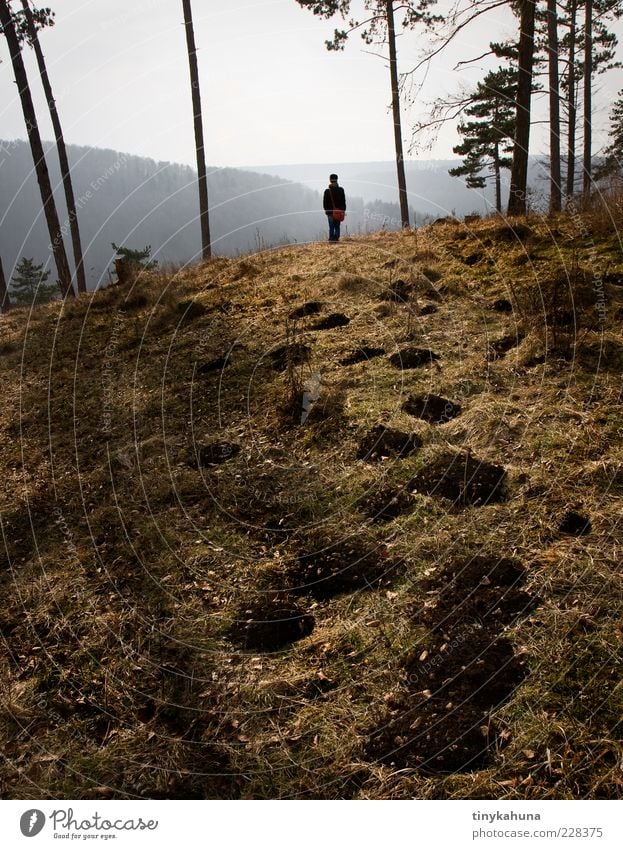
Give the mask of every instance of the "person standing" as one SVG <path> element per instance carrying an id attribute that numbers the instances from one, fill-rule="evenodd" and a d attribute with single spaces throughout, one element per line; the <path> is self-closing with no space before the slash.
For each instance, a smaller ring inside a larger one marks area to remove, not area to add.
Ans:
<path id="1" fill-rule="evenodd" d="M 345 219 L 346 202 L 344 189 L 338 185 L 338 175 L 332 173 L 329 178 L 329 187 L 324 191 L 323 206 L 324 210 L 328 218 L 329 228 L 329 242 L 335 242 L 339 241 L 340 235 L 340 223 Z"/>

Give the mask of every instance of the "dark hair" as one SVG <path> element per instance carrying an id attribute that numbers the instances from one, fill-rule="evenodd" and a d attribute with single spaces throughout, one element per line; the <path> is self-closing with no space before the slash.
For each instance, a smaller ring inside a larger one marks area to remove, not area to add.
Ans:
<path id="1" fill-rule="evenodd" d="M 330 181 L 337 181 L 338 179 L 338 175 L 336 174 L 330 174 L 330 178 L 329 176 Z"/>

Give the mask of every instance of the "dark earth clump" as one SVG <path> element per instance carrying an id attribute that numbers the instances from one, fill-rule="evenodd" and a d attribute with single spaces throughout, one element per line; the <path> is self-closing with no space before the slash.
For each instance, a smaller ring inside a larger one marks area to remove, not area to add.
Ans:
<path id="1" fill-rule="evenodd" d="M 522 564 L 513 559 L 477 556 L 469 560 L 450 564 L 425 585 L 430 589 L 438 589 L 438 593 L 427 603 L 420 620 L 432 630 L 446 631 L 468 621 L 499 625 L 509 624 L 519 615 L 532 608 L 536 602 L 534 598 L 519 588 L 525 581 L 526 574 Z"/>
<path id="2" fill-rule="evenodd" d="M 289 576 L 292 591 L 298 594 L 310 594 L 318 600 L 327 600 L 339 594 L 388 585 L 396 576 L 398 564 L 388 559 L 384 547 L 364 543 L 356 539 L 350 539 L 326 546 L 310 553 L 300 555 L 296 564 L 290 569 Z"/>
<path id="3" fill-rule="evenodd" d="M 576 313 L 570 309 L 559 308 L 549 312 L 545 317 L 545 321 L 547 326 L 567 327 L 574 324 L 576 320 Z"/>
<path id="4" fill-rule="evenodd" d="M 241 452 L 241 448 L 238 444 L 223 442 L 214 442 L 201 447 L 198 452 L 199 466 L 219 465 L 226 462 L 237 456 Z"/>
<path id="5" fill-rule="evenodd" d="M 146 307 L 149 303 L 148 298 L 144 295 L 139 294 L 130 297 L 119 305 L 119 309 L 124 312 L 130 312 L 137 311 Z"/>
<path id="6" fill-rule="evenodd" d="M 315 621 L 312 615 L 303 611 L 295 602 L 287 599 L 277 599 L 275 600 L 264 600 L 239 610 L 228 634 L 232 642 L 246 650 L 270 651 L 277 650 L 310 635 L 314 629 Z"/>
<path id="7" fill-rule="evenodd" d="M 526 242 L 533 234 L 531 228 L 526 225 L 518 224 L 513 225 L 503 225 L 491 231 L 491 236 L 494 241 L 503 242 L 518 242 L 522 244 Z"/>
<path id="8" fill-rule="evenodd" d="M 438 312 L 438 307 L 434 304 L 428 303 L 423 305 L 420 309 L 419 314 L 421 316 L 425 316 L 433 314 Z"/>
<path id="9" fill-rule="evenodd" d="M 468 266 L 474 266 L 484 258 L 484 252 L 474 252 L 464 257 L 463 258 L 463 262 Z"/>
<path id="10" fill-rule="evenodd" d="M 504 486 L 507 472 L 501 467 L 486 461 L 477 459 L 469 453 L 447 453 L 441 455 L 419 471 L 410 481 L 409 486 L 412 491 L 436 497 L 449 498 L 456 506 L 473 505 L 480 506 L 505 500 Z"/>
<path id="11" fill-rule="evenodd" d="M 460 704 L 470 701 L 484 710 L 496 707 L 505 701 L 524 678 L 526 674 L 525 663 L 515 655 L 511 641 L 503 637 L 498 637 L 493 629 L 473 626 L 458 629 L 449 642 L 442 634 L 429 642 L 425 660 L 421 661 L 422 652 L 406 668 L 409 687 L 412 691 L 430 690 L 433 698 Z"/>
<path id="12" fill-rule="evenodd" d="M 197 368 L 197 374 L 204 375 L 223 370 L 231 364 L 229 357 L 225 355 L 206 362 Z"/>
<path id="13" fill-rule="evenodd" d="M 322 310 L 323 304 L 318 301 L 309 301 L 297 308 L 296 308 L 290 312 L 289 317 L 292 320 L 297 320 L 309 316 L 318 314 Z"/>
<path id="14" fill-rule="evenodd" d="M 497 340 L 492 341 L 488 346 L 487 355 L 487 360 L 492 361 L 504 357 L 507 352 L 517 347 L 522 342 L 525 337 L 523 333 L 518 332 L 513 334 L 508 334 Z"/>
<path id="15" fill-rule="evenodd" d="M 400 303 L 406 303 L 409 299 L 410 293 L 414 287 L 409 283 L 399 278 L 398 280 L 394 281 L 381 296 L 381 300 L 385 300 Z"/>
<path id="16" fill-rule="evenodd" d="M 565 512 L 557 530 L 561 533 L 576 536 L 583 536 L 591 533 L 592 527 L 590 519 L 573 510 Z"/>
<path id="17" fill-rule="evenodd" d="M 192 300 L 186 300 L 178 303 L 177 306 L 178 313 L 181 313 L 180 323 L 186 323 L 203 316 L 208 312 L 207 308 L 200 302 Z"/>
<path id="18" fill-rule="evenodd" d="M 373 358 L 381 356 L 385 354 L 385 349 L 381 347 L 376 347 L 365 345 L 362 346 L 345 357 L 340 360 L 340 364 L 345 366 L 367 361 Z"/>
<path id="19" fill-rule="evenodd" d="M 366 497 L 361 504 L 365 514 L 375 522 L 389 522 L 413 510 L 415 501 L 412 495 L 403 488 L 394 488 L 386 486 Z"/>
<path id="20" fill-rule="evenodd" d="M 362 440 L 356 458 L 370 462 L 377 461 L 384 457 L 406 457 L 416 452 L 423 444 L 421 439 L 414 433 L 410 434 L 396 429 L 378 425 L 371 429 Z"/>
<path id="21" fill-rule="evenodd" d="M 525 664 L 514 654 L 512 643 L 489 630 L 473 627 L 460 629 L 450 640 L 440 636 L 406 666 L 407 687 L 411 694 L 403 694 L 386 720 L 371 736 L 367 753 L 378 761 L 402 768 L 418 768 L 427 772 L 457 772 L 476 769 L 485 763 L 498 736 L 488 717 L 489 711 L 507 700 L 525 677 Z"/>
<path id="22" fill-rule="evenodd" d="M 303 365 L 309 361 L 311 354 L 311 348 L 303 343 L 294 343 L 289 345 L 284 345 L 270 352 L 269 355 L 274 369 L 280 372 L 285 371 L 289 365 Z"/>
<path id="23" fill-rule="evenodd" d="M 401 369 L 409 369 L 423 366 L 439 359 L 439 355 L 428 349 L 423 349 L 415 347 L 407 347 L 391 355 L 389 358 L 390 363 L 395 367 Z"/>
<path id="24" fill-rule="evenodd" d="M 513 313 L 513 306 L 510 300 L 503 298 L 495 300 L 492 304 L 492 309 L 498 312 L 505 313 Z"/>
<path id="25" fill-rule="evenodd" d="M 461 409 L 460 405 L 440 396 L 432 394 L 425 394 L 416 396 L 412 395 L 407 398 L 402 407 L 403 411 L 413 416 L 424 420 L 432 424 L 443 424 L 457 417 L 461 413 Z"/>
<path id="26" fill-rule="evenodd" d="M 319 330 L 327 330 L 345 326 L 350 323 L 350 319 L 342 313 L 333 313 L 318 321 L 312 325 L 312 329 Z"/>

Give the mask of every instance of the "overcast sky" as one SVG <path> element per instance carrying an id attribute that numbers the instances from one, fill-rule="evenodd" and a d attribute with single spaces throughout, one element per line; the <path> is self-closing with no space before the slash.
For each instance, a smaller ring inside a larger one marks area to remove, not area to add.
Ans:
<path id="1" fill-rule="evenodd" d="M 388 112 L 389 90 L 387 62 L 369 54 L 359 36 L 353 37 L 343 53 L 327 53 L 324 42 L 333 32 L 334 22 L 318 19 L 291 0 L 193 0 L 203 99 L 208 163 L 215 166 L 389 160 L 393 154 L 393 131 Z M 190 92 L 181 0 L 48 0 L 56 13 L 56 26 L 41 36 L 68 143 L 112 148 L 161 160 L 195 164 Z M 410 142 L 409 125 L 425 114 L 426 103 L 436 95 L 482 78 L 482 67 L 458 73 L 450 70 L 455 61 L 480 54 L 490 39 L 512 36 L 516 25 L 508 13 L 494 13 L 458 40 L 451 53 L 437 62 L 428 75 L 425 90 L 414 105 L 405 109 L 405 142 Z M 4 39 L 0 47 L 0 138 L 25 138 L 24 124 Z M 399 63 L 402 71 L 412 66 L 421 48 L 421 36 L 406 34 L 399 39 Z M 601 125 L 605 125 L 609 106 L 622 82 L 620 73 L 607 80 L 600 79 Z M 449 127 L 433 149 L 418 156 L 449 158 L 459 140 L 455 130 Z M 52 138 L 41 99 L 42 135 Z"/>

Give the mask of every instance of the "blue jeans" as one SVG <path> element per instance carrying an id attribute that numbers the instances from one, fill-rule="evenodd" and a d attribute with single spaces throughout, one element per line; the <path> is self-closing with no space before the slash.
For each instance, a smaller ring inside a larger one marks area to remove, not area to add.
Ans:
<path id="1" fill-rule="evenodd" d="M 338 241 L 340 237 L 340 221 L 335 221 L 332 214 L 327 213 L 327 216 L 329 224 L 329 241 Z"/>

